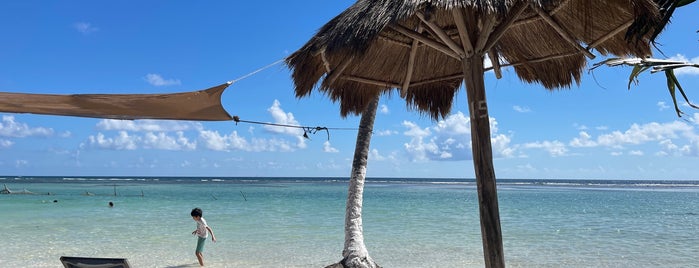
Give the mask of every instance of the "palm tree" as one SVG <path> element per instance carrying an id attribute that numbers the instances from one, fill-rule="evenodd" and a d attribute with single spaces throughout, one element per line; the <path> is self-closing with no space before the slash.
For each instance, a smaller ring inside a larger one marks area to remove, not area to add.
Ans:
<path id="1" fill-rule="evenodd" d="M 629 55 L 645 57 L 651 54 L 650 41 L 652 34 L 661 30 L 663 16 L 673 10 L 658 8 L 669 2 L 679 2 L 683 0 L 636 0 L 620 1 L 598 0 L 549 0 L 545 1 L 525 0 L 504 1 L 402 0 L 359 0 L 326 24 L 300 49 L 288 58 L 287 63 L 291 69 L 298 97 L 308 93 L 321 80 L 319 90 L 325 92 L 341 104 L 341 112 L 354 107 L 356 112 L 367 106 L 368 97 L 397 88 L 410 107 L 429 114 L 434 120 L 449 114 L 455 94 L 463 81 L 465 86 L 470 113 L 472 154 L 478 193 L 484 257 L 486 267 L 505 267 L 490 133 L 488 109 L 485 92 L 483 59 L 489 58 L 496 76 L 500 79 L 502 66 L 512 66 L 522 81 L 541 84 L 548 89 L 564 88 L 579 82 L 588 58 L 595 58 L 592 49 L 603 55 Z"/>
<path id="2" fill-rule="evenodd" d="M 363 191 L 367 168 L 371 137 L 379 100 L 378 94 L 369 104 L 361 115 L 352 165 L 352 169 L 349 184 L 346 208 L 345 225 L 345 237 L 344 248 L 342 253 L 343 259 L 338 263 L 345 267 L 379 267 L 369 255 L 368 251 L 364 243 L 362 221 Z"/>
<path id="3" fill-rule="evenodd" d="M 615 66 L 625 65 L 633 67 L 629 77 L 628 89 L 630 89 L 632 83 L 637 83 L 639 75 L 644 72 L 650 70 L 651 73 L 664 72 L 665 74 L 669 93 L 673 101 L 674 107 L 678 117 L 681 117 L 683 113 L 678 106 L 676 92 L 679 91 L 686 103 L 692 108 L 699 109 L 699 106 L 692 104 L 689 100 L 685 92 L 675 74 L 674 70 L 681 68 L 699 68 L 699 64 L 688 62 L 647 58 L 611 58 L 599 63 L 595 64 L 592 69 L 605 65 L 612 67 Z"/>
<path id="4" fill-rule="evenodd" d="M 345 235 L 342 259 L 337 263 L 331 264 L 325 268 L 357 267 L 376 268 L 380 267 L 370 256 L 364 241 L 362 218 L 363 192 L 366 175 L 371 138 L 380 96 L 383 90 L 370 90 L 363 92 L 348 90 L 327 90 L 321 86 L 320 91 L 328 95 L 332 101 L 340 103 L 340 111 L 342 118 L 352 114 L 361 116 L 357 136 L 355 150 L 351 170 L 346 205 L 344 231 Z M 298 98 L 309 96 L 314 85 L 306 86 L 297 84 L 295 91 Z M 297 52 L 289 56 L 286 61 L 288 66 L 296 66 L 303 57 Z M 300 79 L 300 74 L 295 72 L 292 76 Z"/>

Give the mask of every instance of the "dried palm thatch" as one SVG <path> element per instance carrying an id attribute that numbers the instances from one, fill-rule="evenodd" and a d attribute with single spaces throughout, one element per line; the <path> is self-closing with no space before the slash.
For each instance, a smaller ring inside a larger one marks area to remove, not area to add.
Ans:
<path id="1" fill-rule="evenodd" d="M 360 0 L 323 26 L 303 47 L 287 58 L 287 64 L 292 67 L 297 97 L 309 95 L 320 80 L 319 90 L 340 103 L 342 116 L 360 113 L 373 95 L 399 89 L 410 107 L 426 112 L 435 119 L 450 112 L 452 101 L 463 79 L 462 57 L 487 53 L 493 62 L 493 68 L 499 77 L 501 66 L 513 66 L 518 76 L 525 82 L 540 83 L 547 89 L 564 88 L 580 81 L 587 58 L 593 58 L 593 49 L 603 55 L 646 57 L 651 54 L 648 29 L 657 28 L 660 21 L 660 11 L 655 3 L 649 0 L 616 0 L 460 1 L 392 0 L 382 1 Z"/>

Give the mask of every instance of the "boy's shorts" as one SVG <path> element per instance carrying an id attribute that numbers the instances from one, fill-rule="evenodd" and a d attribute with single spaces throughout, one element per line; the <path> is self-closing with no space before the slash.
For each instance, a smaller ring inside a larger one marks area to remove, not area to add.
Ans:
<path id="1" fill-rule="evenodd" d="M 204 250 L 204 243 L 205 245 L 206 238 L 198 237 L 197 245 L 196 248 L 195 252 L 203 252 Z"/>

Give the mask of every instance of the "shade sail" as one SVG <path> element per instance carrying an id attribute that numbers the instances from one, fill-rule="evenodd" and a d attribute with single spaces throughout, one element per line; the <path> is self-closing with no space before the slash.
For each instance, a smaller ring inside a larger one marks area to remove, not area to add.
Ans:
<path id="1" fill-rule="evenodd" d="M 221 95 L 230 84 L 229 82 L 203 90 L 190 92 L 163 94 L 79 94 L 65 95 L 16 93 L 0 92 L 0 112 L 17 113 L 24 113 L 115 119 L 156 119 L 179 120 L 212 121 L 225 121 L 233 119 L 221 105 Z"/>

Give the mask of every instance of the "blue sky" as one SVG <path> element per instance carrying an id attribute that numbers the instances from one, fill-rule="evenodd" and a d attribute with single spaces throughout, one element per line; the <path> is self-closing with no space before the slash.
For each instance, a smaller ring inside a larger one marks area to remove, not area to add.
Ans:
<path id="1" fill-rule="evenodd" d="M 200 90 L 238 78 L 283 59 L 305 43 L 324 24 L 354 2 L 350 1 L 305 0 L 301 1 L 207 1 L 204 5 L 179 1 L 24 1 L 0 1 L 0 92 L 60 94 L 95 93 L 169 93 Z M 521 82 L 510 68 L 504 70 L 502 80 L 486 73 L 487 95 L 491 119 L 495 169 L 497 178 L 552 179 L 699 179 L 695 166 L 699 161 L 699 111 L 683 105 L 685 115 L 679 119 L 674 112 L 663 74 L 643 74 L 638 84 L 627 90 L 629 67 L 601 67 L 584 76 L 581 85 L 554 91 Z M 282 128 L 246 123 L 142 120 L 126 121 L 43 115 L 0 113 L 0 176 L 54 175 L 59 176 L 280 176 L 349 177 L 357 130 L 330 130 L 330 139 L 323 131 L 304 139 L 299 128 Z M 451 115 L 437 122 L 408 109 L 398 96 L 382 97 L 373 135 L 367 177 L 416 177 L 473 178 L 468 115 L 465 91 L 457 95 Z M 295 99 L 289 69 L 279 63 L 232 84 L 222 96 L 226 111 L 245 120 L 294 125 L 356 129 L 360 117 L 340 118 L 338 106 L 316 92 L 304 99 Z M 699 21 L 694 18 L 699 12 L 699 3 L 680 9 L 665 33 L 658 40 L 663 53 L 655 56 L 699 62 Z M 694 102 L 699 103 L 699 69 L 677 72 L 680 80 Z M 589 62 L 589 66 L 605 59 L 599 56 Z"/>

